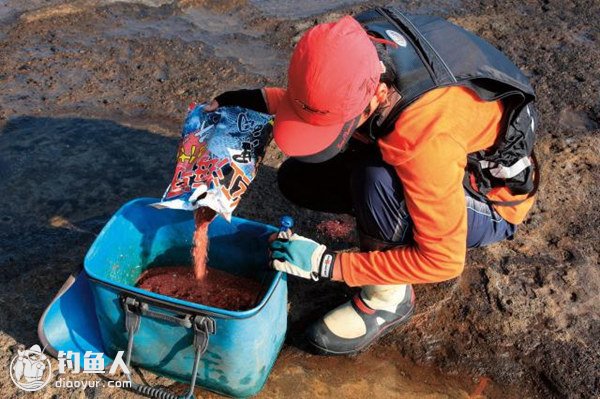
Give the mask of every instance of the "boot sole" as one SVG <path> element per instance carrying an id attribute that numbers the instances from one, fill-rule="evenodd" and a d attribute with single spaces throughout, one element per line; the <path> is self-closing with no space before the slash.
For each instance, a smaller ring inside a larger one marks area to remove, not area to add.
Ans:
<path id="1" fill-rule="evenodd" d="M 409 312 L 406 315 L 399 319 L 390 323 L 382 328 L 373 338 L 360 347 L 350 351 L 338 352 L 327 349 L 320 346 L 308 338 L 307 340 L 320 354 L 325 355 L 355 355 L 369 348 L 373 344 L 380 338 L 394 329 L 391 327 L 396 327 L 409 321 L 413 314 L 416 306 L 413 306 Z"/>

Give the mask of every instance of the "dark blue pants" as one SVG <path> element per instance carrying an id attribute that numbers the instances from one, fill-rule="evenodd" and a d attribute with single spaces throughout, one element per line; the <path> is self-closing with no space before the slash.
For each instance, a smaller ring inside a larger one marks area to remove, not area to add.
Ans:
<path id="1" fill-rule="evenodd" d="M 286 198 L 298 205 L 309 209 L 326 212 L 351 214 L 356 217 L 359 232 L 380 242 L 398 245 L 410 244 L 412 237 L 412 222 L 405 206 L 401 182 L 393 167 L 385 163 L 376 147 L 353 143 L 346 152 L 340 154 L 328 161 L 317 164 L 303 163 L 290 158 L 282 164 L 278 173 L 278 181 L 280 189 Z M 507 222 L 493 210 L 491 206 L 465 194 L 468 220 L 467 248 L 478 247 L 512 237 L 516 229 L 515 225 Z"/>

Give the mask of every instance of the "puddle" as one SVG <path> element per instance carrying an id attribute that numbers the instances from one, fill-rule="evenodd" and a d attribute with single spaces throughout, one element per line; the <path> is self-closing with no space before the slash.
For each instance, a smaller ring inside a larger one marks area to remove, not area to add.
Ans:
<path id="1" fill-rule="evenodd" d="M 218 14 L 204 9 L 190 8 L 183 11 L 183 15 L 179 18 L 191 23 L 199 36 L 200 40 L 212 47 L 217 57 L 224 57 L 237 59 L 241 63 L 249 68 L 255 73 L 270 75 L 270 71 L 284 67 L 288 63 L 285 55 L 269 46 L 261 38 L 268 32 L 247 27 L 245 22 L 233 14 Z"/>
<path id="2" fill-rule="evenodd" d="M 114 4 L 118 6 L 114 11 L 118 16 L 118 24 L 113 26 L 104 28 L 101 34 L 105 37 L 146 38 L 156 38 L 189 42 L 202 42 L 211 50 L 215 57 L 236 60 L 249 72 L 265 76 L 272 76 L 274 72 L 280 72 L 287 64 L 287 56 L 269 45 L 261 38 L 268 34 L 264 29 L 248 27 L 242 16 L 235 12 L 227 13 L 218 13 L 202 7 L 191 7 L 180 9 L 176 7 L 160 7 L 175 2 L 163 0 L 144 0 L 134 1 L 111 0 L 78 2 L 71 5 L 59 0 L 52 1 L 36 0 L 29 2 L 23 2 L 12 0 L 0 0 L 0 22 L 8 21 L 13 22 L 19 17 L 27 22 L 42 23 L 46 19 L 99 7 L 109 7 Z M 127 5 L 139 5 L 146 6 L 150 9 L 141 16 L 139 12 L 129 11 Z M 0 33 L 0 38 L 7 36 L 3 29 Z"/>
<path id="3" fill-rule="evenodd" d="M 279 18 L 294 19 L 300 19 L 316 15 L 342 7 L 365 3 L 365 1 L 349 0 L 309 1 L 311 0 L 295 1 L 267 0 L 250 0 L 250 3 L 266 14 Z"/>
<path id="4" fill-rule="evenodd" d="M 188 42 L 201 42 L 207 45 L 212 51 L 215 57 L 222 58 L 235 59 L 245 67 L 247 71 L 264 76 L 272 76 L 273 71 L 281 70 L 287 63 L 286 57 L 282 53 L 266 44 L 261 38 L 267 33 L 257 29 L 247 28 L 245 22 L 234 13 L 228 14 L 217 13 L 203 8 L 188 8 L 175 15 L 158 15 L 154 13 L 154 18 L 139 19 L 123 17 L 119 26 L 106 31 L 106 35 L 116 37 L 157 38 L 174 40 L 178 39 Z"/>
<path id="5" fill-rule="evenodd" d="M 361 0 L 340 0 L 320 1 L 308 0 L 292 1 L 270 0 L 250 0 L 250 3 L 266 14 L 279 18 L 295 20 L 315 16 L 327 12 L 350 7 L 361 4 L 368 4 L 372 2 Z M 423 14 L 447 13 L 451 10 L 460 8 L 463 0 L 439 0 L 435 2 L 425 1 L 410 2 L 412 4 L 394 4 L 397 6 L 409 12 Z"/>

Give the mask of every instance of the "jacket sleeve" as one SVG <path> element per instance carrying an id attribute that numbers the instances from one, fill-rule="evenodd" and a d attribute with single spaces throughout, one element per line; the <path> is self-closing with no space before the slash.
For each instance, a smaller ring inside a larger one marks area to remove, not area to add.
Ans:
<path id="1" fill-rule="evenodd" d="M 463 270 L 466 252 L 467 219 L 465 195 L 462 186 L 462 182 L 466 160 L 466 149 L 447 134 L 442 133 L 437 135 L 422 145 L 413 157 L 397 165 L 393 165 L 403 185 L 405 201 L 413 224 L 413 242 L 410 246 L 384 251 L 376 251 L 365 253 L 340 253 L 343 281 L 352 286 L 379 284 L 430 283 L 443 281 L 459 276 Z"/>
<path id="2" fill-rule="evenodd" d="M 286 93 L 286 89 L 273 87 L 265 87 L 263 90 L 265 100 L 269 114 L 276 114 L 279 104 L 285 95 Z"/>

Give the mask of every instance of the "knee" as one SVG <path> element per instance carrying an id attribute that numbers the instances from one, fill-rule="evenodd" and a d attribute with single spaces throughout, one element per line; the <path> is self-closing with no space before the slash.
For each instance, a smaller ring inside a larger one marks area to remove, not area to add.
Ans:
<path id="1" fill-rule="evenodd" d="M 393 177 L 390 172 L 386 167 L 375 165 L 366 165 L 356 168 L 352 171 L 351 180 L 352 191 L 355 198 L 356 202 L 367 203 L 377 203 L 384 197 L 388 195 L 395 195 L 394 191 L 396 185 L 394 184 Z"/>
<path id="2" fill-rule="evenodd" d="M 409 238 L 408 232 L 410 224 L 409 216 L 404 203 L 402 187 L 400 181 L 393 168 L 387 165 L 367 165 L 353 170 L 351 179 L 353 202 L 359 228 L 368 236 L 391 243 L 406 243 Z"/>

